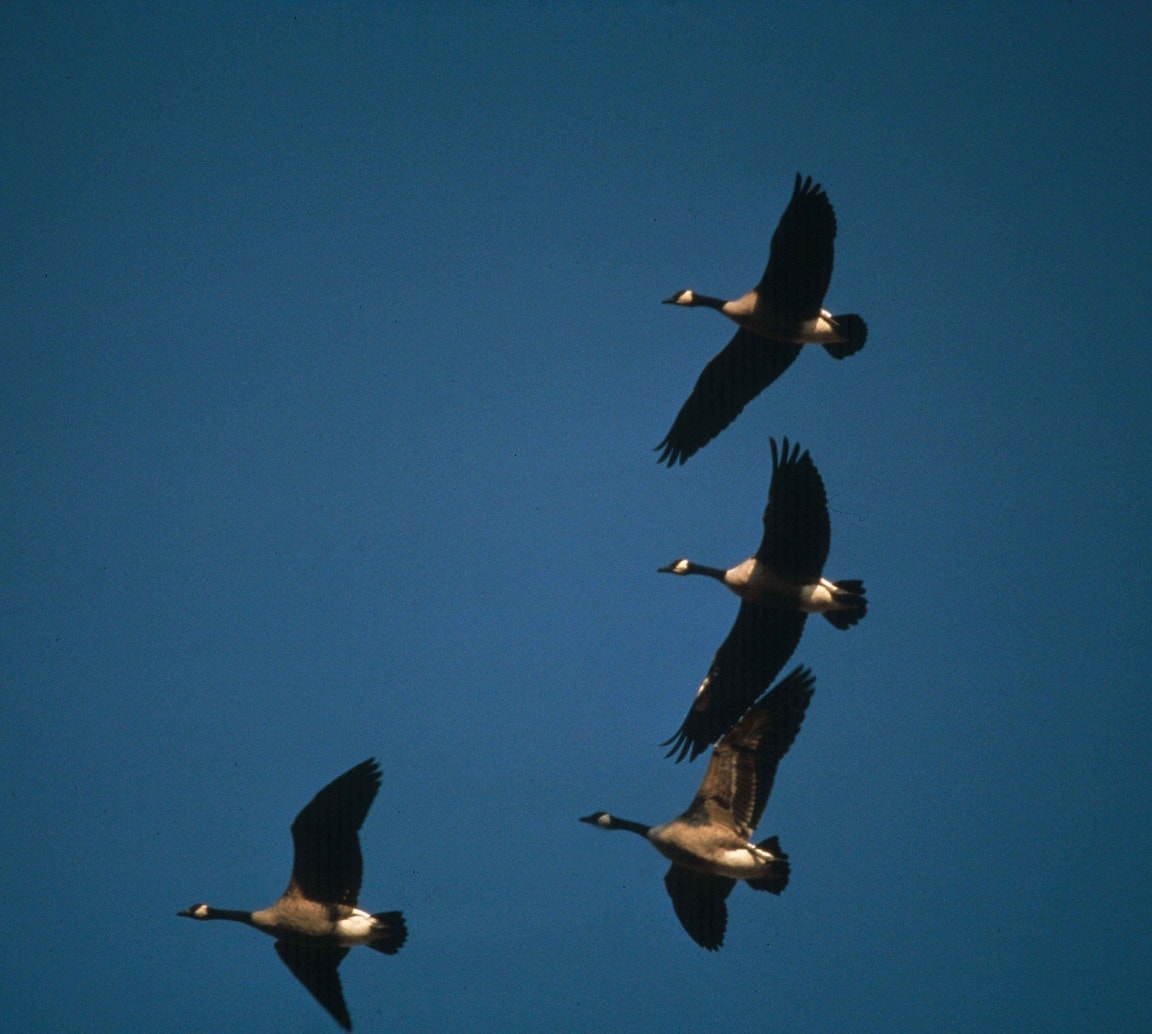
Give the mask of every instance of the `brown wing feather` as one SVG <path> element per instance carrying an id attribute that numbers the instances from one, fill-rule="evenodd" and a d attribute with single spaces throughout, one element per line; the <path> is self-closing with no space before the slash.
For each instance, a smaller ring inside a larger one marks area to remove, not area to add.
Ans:
<path id="1" fill-rule="evenodd" d="M 728 826 L 745 839 L 750 839 L 761 817 L 771 791 L 778 764 L 794 742 L 814 691 L 815 680 L 810 670 L 802 666 L 792 672 L 751 708 L 740 721 L 716 746 L 699 789 L 685 816 L 705 817 Z"/>

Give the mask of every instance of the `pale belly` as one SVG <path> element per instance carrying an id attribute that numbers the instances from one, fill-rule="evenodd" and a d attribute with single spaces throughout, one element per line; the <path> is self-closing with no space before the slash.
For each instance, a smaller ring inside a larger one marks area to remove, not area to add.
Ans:
<path id="1" fill-rule="evenodd" d="M 706 837 L 711 842 L 704 842 L 697 838 L 690 844 L 682 840 L 677 829 L 658 827 L 649 832 L 649 839 L 661 854 L 682 867 L 704 873 L 739 879 L 757 878 L 768 874 L 776 857 L 769 852 L 747 842 L 742 843 L 729 831 L 717 829 L 714 837 Z"/>
<path id="2" fill-rule="evenodd" d="M 784 604 L 795 601 L 796 587 L 775 575 L 773 571 L 753 557 L 730 569 L 726 572 L 723 580 L 725 585 L 740 597 L 750 602 L 769 604 Z"/>
<path id="3" fill-rule="evenodd" d="M 314 902 L 308 902 L 297 906 L 300 911 L 296 914 L 277 915 L 270 910 L 253 914 L 253 926 L 278 939 L 304 944 L 333 943 L 349 946 L 371 943 L 376 926 L 370 914 L 360 909 L 353 909 L 350 915 L 336 921 L 333 928 L 329 925 L 334 917 L 331 912 L 332 907 Z"/>
<path id="4" fill-rule="evenodd" d="M 800 585 L 779 576 L 768 567 L 752 557 L 725 572 L 724 584 L 744 600 L 769 606 L 775 606 L 812 612 L 817 612 L 828 608 L 832 604 L 831 584 L 822 579 L 818 584 Z"/>
<path id="5" fill-rule="evenodd" d="M 754 308 L 750 313 L 737 315 L 729 314 L 734 321 L 749 330 L 761 336 L 794 344 L 815 344 L 819 345 L 840 343 L 846 340 L 844 336 L 837 328 L 832 314 L 823 309 L 818 317 L 798 323 L 785 324 L 758 308 Z"/>

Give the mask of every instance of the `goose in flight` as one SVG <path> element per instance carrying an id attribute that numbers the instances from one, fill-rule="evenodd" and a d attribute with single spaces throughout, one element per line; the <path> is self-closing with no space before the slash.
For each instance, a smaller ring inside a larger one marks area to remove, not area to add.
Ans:
<path id="1" fill-rule="evenodd" d="M 788 859 L 775 836 L 754 844 L 750 840 L 766 806 L 778 765 L 797 735 L 814 690 L 814 678 L 809 670 L 800 666 L 755 704 L 714 748 L 706 773 L 689 808 L 675 820 L 653 827 L 598 811 L 579 820 L 609 830 L 623 829 L 643 836 L 672 863 L 664 882 L 678 919 L 695 942 L 713 952 L 722 945 L 727 921 L 726 900 L 738 879 L 754 889 L 780 894 L 788 883 L 790 872 Z"/>
<path id="2" fill-rule="evenodd" d="M 266 909 L 254 912 L 213 908 L 199 903 L 176 914 L 198 920 L 224 919 L 242 922 L 276 938 L 275 950 L 293 974 L 346 1031 L 352 1028 L 337 969 L 352 945 L 365 945 L 388 956 L 397 952 L 408 937 L 401 911 L 370 914 L 356 907 L 362 880 L 362 861 L 358 833 L 381 784 L 380 769 L 374 758 L 359 764 L 321 789 L 293 822 L 294 863 L 288 887 L 279 900 Z"/>
<path id="3" fill-rule="evenodd" d="M 671 745 L 667 756 L 694 759 L 728 730 L 780 672 L 798 646 L 808 613 L 820 613 L 837 629 L 848 629 L 866 614 L 865 586 L 858 580 L 832 582 L 822 576 L 830 544 L 830 524 L 823 482 L 807 450 L 801 454 L 799 444 L 791 448 L 786 437 L 778 453 L 775 439 L 770 440 L 773 470 L 767 505 L 763 515 L 764 534 L 755 555 L 728 569 L 709 567 L 682 558 L 657 570 L 662 573 L 711 576 L 742 598 L 734 625 L 718 650 L 678 732 L 663 745 Z"/>
<path id="4" fill-rule="evenodd" d="M 715 308 L 740 326 L 728 345 L 708 362 L 666 436 L 657 448 L 662 450 L 659 461 L 670 466 L 681 464 L 725 429 L 751 400 L 781 375 L 797 357 L 803 344 L 820 344 L 835 358 L 842 359 L 862 349 L 868 333 L 864 320 L 858 314 L 833 315 L 821 307 L 832 276 L 836 219 L 832 206 L 820 185 L 797 175 L 792 197 L 773 235 L 768 263 L 758 285 L 737 300 L 726 300 L 683 289 L 664 301 L 669 304 Z"/>

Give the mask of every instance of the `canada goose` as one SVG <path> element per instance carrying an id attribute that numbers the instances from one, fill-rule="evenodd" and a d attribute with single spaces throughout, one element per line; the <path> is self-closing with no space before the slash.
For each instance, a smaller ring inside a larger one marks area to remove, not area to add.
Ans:
<path id="1" fill-rule="evenodd" d="M 300 812 L 291 826 L 295 859 L 289 884 L 281 898 L 268 908 L 253 912 L 212 908 L 198 903 L 176 915 L 201 920 L 224 919 L 245 923 L 277 939 L 274 948 L 293 974 L 346 1031 L 352 1028 L 337 969 L 352 945 L 364 945 L 388 955 L 396 953 L 408 937 L 401 911 L 370 914 L 356 907 L 363 869 L 358 833 L 381 784 L 379 765 L 370 758 L 326 785 Z"/>
<path id="2" fill-rule="evenodd" d="M 751 888 L 780 894 L 788 883 L 790 871 L 788 859 L 775 835 L 754 845 L 750 840 L 770 794 L 777 766 L 795 739 L 814 691 L 814 678 L 809 670 L 800 666 L 755 704 L 715 747 L 701 785 L 687 811 L 669 822 L 653 827 L 598 811 L 579 820 L 606 829 L 624 829 L 643 836 L 672 863 L 664 882 L 681 925 L 700 946 L 713 951 L 722 946 L 727 920 L 726 900 L 737 880 L 744 880 Z"/>
<path id="3" fill-rule="evenodd" d="M 695 758 L 737 721 L 746 708 L 775 679 L 798 645 L 808 613 L 821 613 L 835 628 L 846 629 L 856 624 L 867 612 L 862 581 L 832 582 L 821 576 L 830 545 L 830 524 L 823 482 L 808 452 L 789 445 L 786 437 L 779 453 L 774 439 L 770 440 L 773 470 L 767 505 L 763 515 L 764 533 L 756 554 L 728 570 L 704 566 L 682 558 L 657 570 L 662 573 L 707 575 L 721 582 L 743 599 L 734 625 L 717 652 L 680 729 L 665 745 L 671 745 L 668 756 Z"/>
<path id="4" fill-rule="evenodd" d="M 658 461 L 672 466 L 685 461 L 727 427 L 753 398 L 780 376 L 797 357 L 804 343 L 820 344 L 836 359 L 846 358 L 864 346 L 868 328 L 859 314 L 833 315 L 821 307 L 832 276 L 836 217 L 824 189 L 797 174 L 793 194 L 772 238 L 769 261 L 757 286 L 737 300 L 725 300 L 682 289 L 664 302 L 688 307 L 703 306 L 718 310 L 741 327 L 726 347 L 708 362 L 666 436 L 657 448 L 663 450 Z"/>

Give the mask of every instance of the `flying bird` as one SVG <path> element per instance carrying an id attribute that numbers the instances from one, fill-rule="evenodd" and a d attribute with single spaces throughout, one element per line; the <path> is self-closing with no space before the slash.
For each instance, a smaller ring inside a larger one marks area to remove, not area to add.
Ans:
<path id="1" fill-rule="evenodd" d="M 834 357 L 841 360 L 864 347 L 868 327 L 858 314 L 833 315 L 821 307 L 831 279 L 837 223 L 833 209 L 821 186 L 797 174 L 793 194 L 773 236 L 768 263 L 758 285 L 738 299 L 728 300 L 707 296 L 688 289 L 676 293 L 664 303 L 692 307 L 704 306 L 718 310 L 740 326 L 728 345 L 707 364 L 664 440 L 656 447 L 662 451 L 658 461 L 672 466 L 685 461 L 727 427 L 750 401 L 782 374 L 797 357 L 803 344 L 820 344 Z"/>
<path id="2" fill-rule="evenodd" d="M 831 530 L 823 482 L 807 450 L 802 453 L 798 444 L 791 448 L 786 437 L 779 452 L 775 440 L 770 440 L 773 470 L 767 505 L 763 515 L 764 533 L 756 554 L 727 570 L 698 564 L 683 557 L 657 570 L 662 573 L 709 576 L 723 583 L 742 600 L 734 625 L 718 650 L 678 732 L 666 743 L 677 760 L 694 759 L 729 729 L 781 671 L 799 643 L 808 613 L 821 613 L 837 629 L 847 629 L 862 619 L 867 609 L 863 582 L 854 580 L 833 582 L 822 576 L 830 544 Z"/>
<path id="3" fill-rule="evenodd" d="M 775 835 L 756 844 L 750 842 L 768 801 L 778 764 L 795 740 L 814 690 L 815 679 L 809 670 L 800 666 L 755 704 L 714 748 L 708 768 L 692 803 L 684 813 L 669 822 L 653 827 L 598 811 L 579 820 L 608 830 L 626 830 L 643 836 L 672 863 L 664 882 L 678 919 L 695 942 L 712 952 L 722 946 L 727 923 L 727 899 L 737 880 L 744 880 L 751 888 L 779 895 L 788 883 L 791 867 Z"/>
<path id="4" fill-rule="evenodd" d="M 287 889 L 278 901 L 266 909 L 254 912 L 213 908 L 199 903 L 176 914 L 198 920 L 222 919 L 242 922 L 276 938 L 275 950 L 293 974 L 345 1030 L 353 1028 L 337 969 L 352 945 L 364 945 L 387 955 L 395 954 L 406 941 L 407 931 L 401 911 L 370 914 L 357 907 L 363 868 L 358 832 L 381 785 L 379 765 L 370 758 L 325 786 L 298 815 L 291 827 L 294 846 L 294 864 Z"/>

